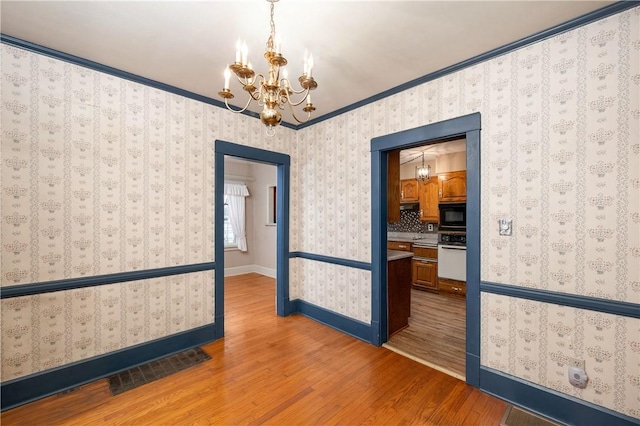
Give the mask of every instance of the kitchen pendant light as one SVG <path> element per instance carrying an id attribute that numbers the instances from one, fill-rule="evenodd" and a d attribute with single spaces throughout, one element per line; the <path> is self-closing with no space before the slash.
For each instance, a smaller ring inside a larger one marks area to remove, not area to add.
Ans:
<path id="1" fill-rule="evenodd" d="M 429 180 L 430 176 L 430 171 L 431 167 L 428 165 L 425 166 L 424 156 L 424 152 L 422 152 L 422 165 L 420 166 L 416 166 L 415 171 L 415 176 L 416 180 L 424 182 L 425 181 Z"/>

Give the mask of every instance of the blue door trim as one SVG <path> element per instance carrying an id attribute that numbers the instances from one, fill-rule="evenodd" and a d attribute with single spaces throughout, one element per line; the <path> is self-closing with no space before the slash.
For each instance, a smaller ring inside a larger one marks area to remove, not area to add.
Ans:
<path id="1" fill-rule="evenodd" d="M 433 143 L 453 137 L 466 137 L 467 175 L 467 267 L 466 328 L 466 382 L 474 387 L 479 387 L 480 345 L 480 167 L 480 128 L 481 118 L 479 112 L 467 115 L 372 139 L 371 144 L 372 160 L 372 325 L 376 324 L 379 333 L 374 336 L 374 344 L 380 345 L 388 340 L 387 317 L 387 296 L 386 292 L 387 274 L 386 261 L 387 191 L 387 155 L 390 150 L 403 149 Z"/>
<path id="2" fill-rule="evenodd" d="M 275 165 L 277 169 L 276 214 L 276 269 L 276 313 L 281 316 L 286 316 L 292 313 L 289 297 L 289 207 L 290 185 L 290 155 L 232 143 L 216 139 L 214 144 L 215 158 L 215 218 L 224 218 L 223 192 L 224 188 L 224 159 L 225 155 L 241 158 L 246 160 Z M 214 249 L 215 255 L 215 323 L 219 328 L 218 332 L 224 335 L 224 224 L 222 220 L 215 220 L 215 227 Z"/>

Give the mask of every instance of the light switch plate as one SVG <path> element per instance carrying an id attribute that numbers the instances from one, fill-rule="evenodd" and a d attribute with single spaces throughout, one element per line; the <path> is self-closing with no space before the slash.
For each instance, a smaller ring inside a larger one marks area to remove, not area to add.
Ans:
<path id="1" fill-rule="evenodd" d="M 499 235 L 504 236 L 511 236 L 512 234 L 512 219 L 500 219 L 498 220 L 499 224 Z"/>

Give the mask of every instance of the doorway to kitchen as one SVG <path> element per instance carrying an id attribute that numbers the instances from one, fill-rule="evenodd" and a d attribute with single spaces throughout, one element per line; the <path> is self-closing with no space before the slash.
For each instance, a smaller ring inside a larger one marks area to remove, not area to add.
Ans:
<path id="1" fill-rule="evenodd" d="M 407 149 L 390 151 L 388 159 L 389 174 L 388 199 L 393 199 L 400 190 L 400 205 L 389 203 L 387 231 L 389 255 L 399 248 L 412 253 L 411 264 L 409 311 L 410 315 L 403 324 L 390 321 L 389 338 L 385 347 L 462 380 L 465 378 L 466 256 L 466 138 L 457 138 L 453 140 L 437 141 Z M 397 266 L 388 269 L 389 311 L 394 312 L 394 287 L 408 285 L 396 274 Z"/>
<path id="2" fill-rule="evenodd" d="M 372 139 L 371 146 L 372 172 L 372 324 L 378 329 L 373 341 L 378 344 L 386 343 L 389 337 L 388 274 L 387 251 L 388 239 L 387 230 L 389 199 L 387 190 L 388 186 L 389 158 L 395 150 L 407 150 L 420 146 L 463 138 L 466 142 L 466 204 L 464 209 L 466 225 L 466 297 L 463 302 L 466 314 L 464 330 L 465 340 L 465 357 L 464 378 L 467 383 L 473 386 L 479 387 L 480 359 L 480 217 L 479 213 L 480 201 L 480 113 L 468 115 Z"/>
<path id="3" fill-rule="evenodd" d="M 284 154 L 218 140 L 214 142 L 215 194 L 214 202 L 215 226 L 214 249 L 215 261 L 214 320 L 217 338 L 224 336 L 224 314 L 225 238 L 225 220 L 219 220 L 225 216 L 224 194 L 225 172 L 225 156 L 233 157 L 244 160 L 266 164 L 275 165 L 277 170 L 276 184 L 273 193 L 275 200 L 276 248 L 276 313 L 280 316 L 288 316 L 291 312 L 291 307 L 289 301 L 289 201 L 290 157 Z"/>

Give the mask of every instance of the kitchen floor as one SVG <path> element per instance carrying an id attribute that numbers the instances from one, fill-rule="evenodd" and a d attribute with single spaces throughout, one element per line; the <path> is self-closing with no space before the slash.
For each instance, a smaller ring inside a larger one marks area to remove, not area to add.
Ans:
<path id="1" fill-rule="evenodd" d="M 411 300 L 411 314 L 408 327 L 393 335 L 385 345 L 390 349 L 409 356 L 434 368 L 464 380 L 465 376 L 466 312 L 466 304 L 465 300 L 412 289 Z"/>

